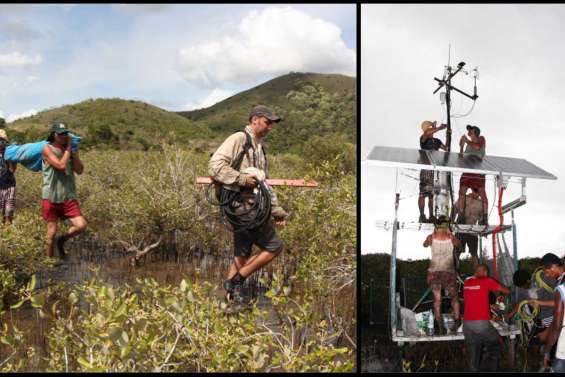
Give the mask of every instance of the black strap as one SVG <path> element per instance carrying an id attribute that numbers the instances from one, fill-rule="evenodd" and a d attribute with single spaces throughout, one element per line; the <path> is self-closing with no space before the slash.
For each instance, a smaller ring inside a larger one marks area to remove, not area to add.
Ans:
<path id="1" fill-rule="evenodd" d="M 254 150 L 254 148 L 252 142 L 251 137 L 248 132 L 242 131 L 238 131 L 235 133 L 242 132 L 246 135 L 246 140 L 244 144 L 242 149 L 238 155 L 233 161 L 231 165 L 232 168 L 238 171 L 239 171 L 242 162 L 244 157 L 247 153 L 250 147 Z"/>

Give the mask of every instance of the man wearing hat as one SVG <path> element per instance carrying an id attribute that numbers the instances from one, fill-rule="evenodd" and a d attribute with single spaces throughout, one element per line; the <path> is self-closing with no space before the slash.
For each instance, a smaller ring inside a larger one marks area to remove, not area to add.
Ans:
<path id="1" fill-rule="evenodd" d="M 420 170 L 420 179 L 418 205 L 420 213 L 419 222 L 433 222 L 433 199 L 434 177 L 434 170 Z M 447 128 L 447 124 L 443 124 L 436 128 L 437 121 L 432 122 L 427 120 L 422 122 L 421 127 L 423 132 L 420 138 L 420 149 L 425 150 L 438 150 L 440 149 L 447 150 L 447 148 L 440 139 L 432 137 L 437 132 Z M 428 200 L 429 219 L 426 219 L 424 212 L 425 202 L 426 196 Z"/>
<path id="2" fill-rule="evenodd" d="M 212 156 L 208 165 L 208 171 L 213 180 L 221 184 L 225 190 L 240 191 L 242 200 L 241 205 L 245 209 L 247 200 L 253 197 L 252 191 L 257 185 L 257 173 L 243 173 L 253 167 L 267 174 L 267 162 L 263 145 L 263 139 L 281 119 L 272 109 L 262 105 L 258 105 L 253 108 L 249 115 L 248 124 L 243 131 L 239 131 L 228 137 Z M 271 222 L 269 219 L 251 229 L 242 230 L 234 229 L 234 259 L 230 267 L 223 285 L 229 296 L 239 303 L 243 302 L 242 287 L 245 280 L 254 272 L 272 261 L 283 249 L 283 243 L 276 233 Z M 273 200 L 271 213 L 277 225 L 285 225 L 285 219 L 288 214 Z M 251 257 L 251 250 L 254 243 L 261 249 L 259 253 Z"/>
<path id="3" fill-rule="evenodd" d="M 55 122 L 52 126 L 52 131 L 48 138 L 49 143 L 44 146 L 42 153 L 42 173 L 43 177 L 42 194 L 42 214 L 47 223 L 47 244 L 46 251 L 48 257 L 53 257 L 55 244 L 59 255 L 59 259 L 65 259 L 64 242 L 84 231 L 87 225 L 80 208 L 76 193 L 75 174 L 82 174 L 84 167 L 77 151 L 71 151 L 71 136 L 65 123 Z M 59 219 L 69 219 L 72 225 L 65 234 L 56 237 Z"/>
<path id="4" fill-rule="evenodd" d="M 15 209 L 15 193 L 16 183 L 14 174 L 17 164 L 10 162 L 5 159 L 5 153 L 8 141 L 8 137 L 6 132 L 4 129 L 0 129 L 0 213 L 3 218 L 3 223 L 7 225 L 11 224 Z"/>
<path id="5" fill-rule="evenodd" d="M 484 225 L 488 225 L 488 201 L 485 189 L 485 175 L 470 173 L 463 173 L 460 179 L 459 199 L 458 200 L 460 206 L 458 211 L 460 215 L 459 222 L 462 223 L 467 223 L 464 217 L 465 211 L 465 196 L 468 189 L 473 188 L 477 189 L 482 202 L 483 214 L 479 224 Z M 484 157 L 486 148 L 486 141 L 484 136 L 480 136 L 480 130 L 478 126 L 466 125 L 468 139 L 465 134 L 461 138 L 459 143 L 460 147 L 460 153 L 475 156 L 481 159 Z"/>

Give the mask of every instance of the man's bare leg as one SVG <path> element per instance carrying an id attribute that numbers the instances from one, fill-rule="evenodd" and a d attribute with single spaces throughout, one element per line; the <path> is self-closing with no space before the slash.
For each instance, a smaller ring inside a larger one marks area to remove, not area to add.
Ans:
<path id="1" fill-rule="evenodd" d="M 86 221 L 83 216 L 76 216 L 78 217 L 70 218 L 69 220 L 72 224 L 65 234 L 65 239 L 69 239 L 81 233 L 86 229 L 87 225 Z"/>
<path id="2" fill-rule="evenodd" d="M 247 262 L 249 258 L 250 257 L 239 256 L 235 256 L 229 269 L 226 277 L 228 280 L 232 279 L 235 275 Z"/>
<path id="3" fill-rule="evenodd" d="M 282 250 L 276 252 L 272 252 L 263 250 L 253 257 L 249 259 L 245 265 L 239 270 L 239 274 L 243 277 L 246 278 L 259 269 L 271 262 L 274 258 L 280 254 Z"/>
<path id="4" fill-rule="evenodd" d="M 54 254 L 54 242 L 55 236 L 57 232 L 57 221 L 48 221 L 47 224 L 46 245 L 46 251 L 47 257 L 52 258 L 53 258 Z"/>

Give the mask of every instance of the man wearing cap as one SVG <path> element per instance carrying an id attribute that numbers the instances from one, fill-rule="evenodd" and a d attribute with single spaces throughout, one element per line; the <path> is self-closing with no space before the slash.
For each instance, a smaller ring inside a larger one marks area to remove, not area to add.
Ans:
<path id="1" fill-rule="evenodd" d="M 11 224 L 15 209 L 15 201 L 16 195 L 15 191 L 16 187 L 16 182 L 14 174 L 17 164 L 10 162 L 5 159 L 5 153 L 8 141 L 8 137 L 6 132 L 4 129 L 0 129 L 0 213 L 3 218 L 3 223 L 7 225 Z"/>
<path id="2" fill-rule="evenodd" d="M 418 205 L 420 213 L 419 222 L 433 222 L 433 199 L 434 177 L 434 170 L 420 170 L 420 179 Z M 437 132 L 447 128 L 447 124 L 443 124 L 436 128 L 437 121 L 432 122 L 427 120 L 422 122 L 421 126 L 423 133 L 420 137 L 420 149 L 425 150 L 438 150 L 440 149 L 447 150 L 447 148 L 440 139 L 433 137 L 433 135 Z M 424 212 L 425 202 L 426 196 L 428 200 L 429 219 L 426 219 Z"/>
<path id="3" fill-rule="evenodd" d="M 423 244 L 424 247 L 431 247 L 431 253 L 430 264 L 427 274 L 427 282 L 432 290 L 433 296 L 434 332 L 437 336 L 446 334 L 448 329 L 445 328 L 442 320 L 441 309 L 441 304 L 442 300 L 441 296 L 442 288 L 447 290 L 451 298 L 451 305 L 453 312 L 453 317 L 457 328 L 460 321 L 460 307 L 456 283 L 456 274 L 453 256 L 454 247 L 460 247 L 460 241 L 451 232 L 449 226 L 449 221 L 447 217 L 441 216 L 438 220 L 432 234 L 428 235 Z"/>
<path id="4" fill-rule="evenodd" d="M 48 258 L 53 256 L 56 243 L 59 259 L 65 259 L 64 242 L 84 231 L 87 225 L 81 212 L 76 193 L 75 174 L 82 174 L 84 168 L 79 156 L 78 150 L 71 151 L 71 138 L 67 126 L 60 122 L 54 122 L 52 126 L 52 132 L 46 140 L 50 142 L 44 146 L 42 153 L 42 173 L 43 177 L 42 194 L 42 214 L 47 223 L 47 245 L 46 250 Z M 59 219 L 69 219 L 71 226 L 65 234 L 56 237 Z"/>
<path id="5" fill-rule="evenodd" d="M 488 225 L 488 201 L 485 189 L 485 175 L 470 173 L 463 173 L 460 179 L 459 200 L 460 223 L 467 223 L 463 216 L 465 213 L 465 195 L 468 188 L 473 188 L 477 189 L 482 202 L 483 214 L 479 224 L 484 225 Z M 467 132 L 468 139 L 465 134 L 461 138 L 459 143 L 460 147 L 460 153 L 474 156 L 481 159 L 484 157 L 486 148 L 486 141 L 484 136 L 480 136 L 480 130 L 478 126 L 467 125 Z"/>
<path id="6" fill-rule="evenodd" d="M 248 198 L 253 196 L 252 190 L 257 184 L 257 173 L 243 173 L 252 167 L 264 172 L 267 178 L 267 162 L 263 145 L 263 139 L 272 129 L 274 124 L 282 119 L 266 106 L 258 105 L 249 113 L 248 124 L 244 130 L 235 133 L 228 137 L 212 156 L 208 165 L 208 171 L 213 180 L 223 185 L 224 190 L 239 191 L 242 199 L 240 206 L 245 209 L 248 204 Z M 229 296 L 237 302 L 243 302 L 242 287 L 245 280 L 254 272 L 272 261 L 283 249 L 283 243 L 276 233 L 271 222 L 268 218 L 266 221 L 251 229 L 243 230 L 234 229 L 234 259 L 229 269 L 223 285 Z M 285 219 L 288 215 L 277 203 L 273 202 L 271 213 L 277 225 L 285 225 Z M 251 251 L 253 243 L 261 249 L 259 253 L 251 257 Z M 251 145 L 245 142 L 251 139 Z"/>

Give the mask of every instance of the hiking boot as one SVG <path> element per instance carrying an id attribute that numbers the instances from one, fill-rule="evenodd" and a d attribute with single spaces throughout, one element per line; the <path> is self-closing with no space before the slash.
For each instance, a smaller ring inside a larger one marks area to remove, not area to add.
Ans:
<path id="1" fill-rule="evenodd" d="M 483 225 L 487 226 L 489 225 L 488 222 L 488 216 L 487 214 L 483 214 L 483 215 L 479 223 L 479 225 Z"/>
<path id="2" fill-rule="evenodd" d="M 438 336 L 445 335 L 445 329 L 442 325 L 441 323 L 434 319 L 434 336 Z"/>
<path id="3" fill-rule="evenodd" d="M 234 303 L 241 304 L 245 304 L 249 301 L 247 297 L 244 295 L 243 290 L 243 285 L 241 284 L 235 284 L 231 283 L 233 284 L 233 289 L 231 293 L 232 299 Z"/>
<path id="4" fill-rule="evenodd" d="M 55 238 L 56 249 L 57 251 L 57 257 L 61 260 L 66 260 L 67 258 L 67 256 L 64 250 L 64 244 L 65 240 L 63 235 L 60 235 Z"/>
<path id="5" fill-rule="evenodd" d="M 421 223 L 426 223 L 427 221 L 427 220 L 424 214 L 420 214 L 418 222 Z"/>
<path id="6" fill-rule="evenodd" d="M 430 215 L 430 216 L 427 222 L 429 223 L 436 224 L 437 220 L 437 219 L 434 215 Z"/>

